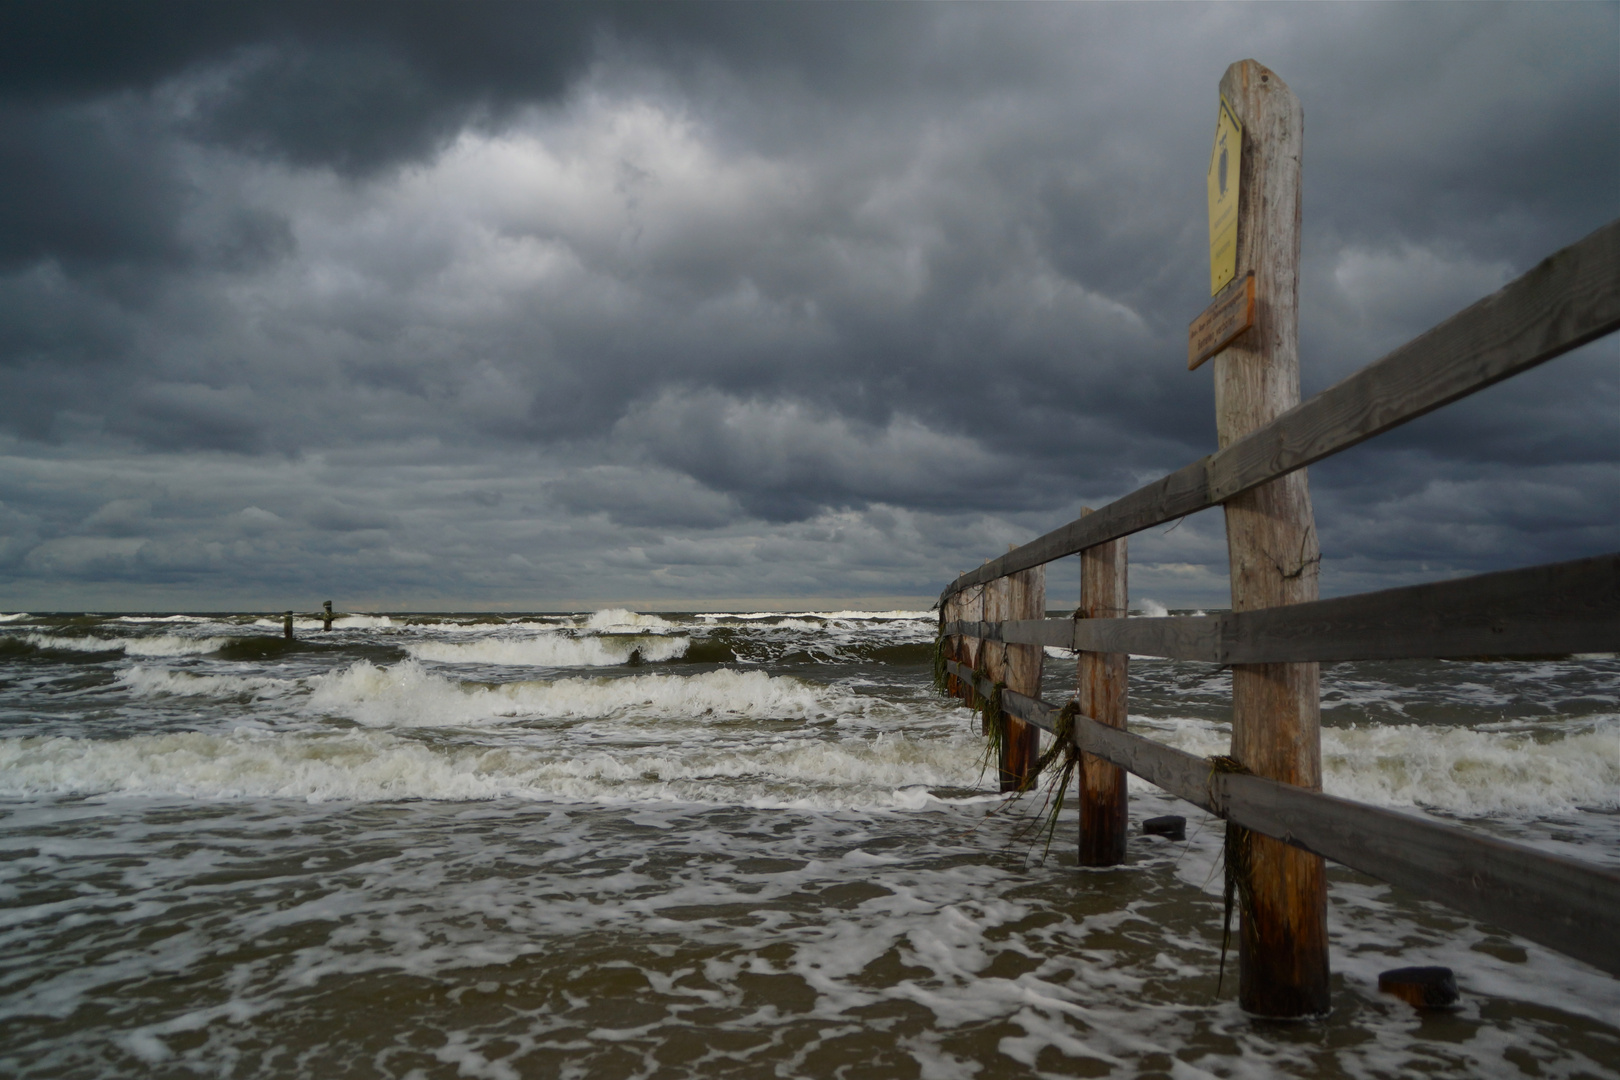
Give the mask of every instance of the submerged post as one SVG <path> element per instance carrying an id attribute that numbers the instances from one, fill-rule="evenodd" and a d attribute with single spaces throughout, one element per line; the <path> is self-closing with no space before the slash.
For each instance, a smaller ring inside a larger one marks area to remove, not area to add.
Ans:
<path id="1" fill-rule="evenodd" d="M 1213 359 L 1218 437 L 1222 449 L 1299 403 L 1298 336 L 1298 263 L 1300 244 L 1303 116 L 1298 99 L 1277 75 L 1251 59 L 1230 65 L 1220 82 L 1220 93 L 1241 128 L 1235 278 L 1254 274 L 1254 325 Z M 1330 1005 L 1325 880 L 1321 858 L 1255 833 L 1247 862 L 1240 939 L 1240 1005 L 1251 1013 L 1275 1018 L 1325 1014 Z M 1225 501 L 1233 611 L 1238 612 L 1315 600 L 1318 596 L 1319 549 L 1305 471 L 1300 470 Z M 1255 774 L 1313 790 L 1321 789 L 1318 671 L 1316 663 L 1233 665 L 1233 756 Z"/>
<path id="2" fill-rule="evenodd" d="M 293 612 L 289 610 L 285 612 L 283 622 L 284 639 L 290 640 L 294 638 L 293 621 Z"/>
<path id="3" fill-rule="evenodd" d="M 323 631 L 330 631 L 334 620 L 333 607 L 333 603 L 330 599 L 323 602 Z"/>
<path id="4" fill-rule="evenodd" d="M 1008 717 L 1007 736 L 1001 763 L 1002 791 L 1021 790 L 1033 784 L 1039 753 L 1040 730 L 1033 725 Z M 1039 645 L 1009 644 L 1005 646 L 1005 683 L 1010 690 L 1032 697 L 1040 697 L 1044 650 Z M 1009 583 L 1006 619 L 1041 619 L 1045 617 L 1044 566 L 1038 566 L 1003 579 Z"/>
<path id="5" fill-rule="evenodd" d="M 1079 861 L 1081 866 L 1112 866 L 1125 861 L 1128 818 L 1126 774 L 1123 769 L 1091 754 L 1083 754 L 1080 771 L 1080 822 Z M 1128 614 L 1128 574 L 1127 541 L 1123 538 L 1081 551 L 1081 594 L 1079 618 L 1122 618 Z M 1078 698 L 1082 713 L 1104 724 L 1124 729 L 1127 717 L 1128 654 L 1078 652 Z M 1082 508 L 1082 517 L 1092 512 L 1089 508 Z"/>

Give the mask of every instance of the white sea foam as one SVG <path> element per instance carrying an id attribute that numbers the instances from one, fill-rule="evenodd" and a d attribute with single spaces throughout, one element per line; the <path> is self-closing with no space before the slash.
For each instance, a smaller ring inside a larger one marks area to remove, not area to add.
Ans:
<path id="1" fill-rule="evenodd" d="M 583 624 L 584 629 L 598 632 L 627 631 L 660 631 L 677 629 L 676 625 L 659 616 L 640 613 L 621 608 L 611 608 L 596 612 L 588 617 Z"/>
<path id="2" fill-rule="evenodd" d="M 194 696 L 232 698 L 248 695 L 255 698 L 279 696 L 299 687 L 300 681 L 258 676 L 210 675 L 136 665 L 118 672 L 117 680 L 137 696 Z"/>
<path id="3" fill-rule="evenodd" d="M 121 651 L 127 656 L 165 656 L 198 655 L 216 651 L 231 640 L 224 637 L 204 637 L 198 638 L 169 635 L 135 638 L 123 638 L 69 637 L 38 633 L 24 635 L 24 640 L 42 649 L 50 649 L 89 652 Z"/>
<path id="4" fill-rule="evenodd" d="M 871 611 L 849 610 L 795 613 L 807 617 L 831 621 L 884 622 L 926 620 L 933 621 L 937 615 L 931 611 L 906 610 L 895 609 L 884 611 Z"/>
<path id="5" fill-rule="evenodd" d="M 1323 730 L 1324 787 L 1335 794 L 1371 803 L 1440 807 L 1461 814 L 1563 813 L 1580 806 L 1620 809 L 1620 718 L 1608 718 L 1555 738 L 1539 739 L 1523 732 L 1482 732 L 1459 727 L 1382 726 Z"/>
<path id="6" fill-rule="evenodd" d="M 687 651 L 691 639 L 683 636 L 644 635 L 568 637 L 558 633 L 522 638 L 502 637 L 466 642 L 429 641 L 406 645 L 406 652 L 419 659 L 448 663 L 477 663 L 521 666 L 580 667 L 623 665 L 638 651 L 644 660 L 655 662 L 679 658 Z"/>
<path id="7" fill-rule="evenodd" d="M 462 726 L 528 720 L 616 717 L 654 719 L 805 717 L 836 714 L 841 705 L 835 692 L 787 677 L 722 669 L 691 676 L 662 675 L 522 681 L 490 686 L 460 683 L 426 670 L 415 659 L 382 668 L 365 662 L 316 679 L 311 707 L 343 714 L 370 726 Z"/>
<path id="8" fill-rule="evenodd" d="M 15 612 L 11 613 L 0 614 L 0 622 L 9 622 L 23 619 L 31 617 L 29 612 Z"/>
<path id="9" fill-rule="evenodd" d="M 107 621 L 141 624 L 162 623 L 199 623 L 217 621 L 208 617 L 188 615 L 171 615 L 169 616 L 120 616 Z"/>
<path id="10" fill-rule="evenodd" d="M 384 731 L 355 731 L 325 735 L 240 730 L 226 734 L 191 732 L 107 740 L 43 737 L 0 739 L 0 795 L 123 794 L 215 798 L 270 797 L 308 800 L 477 800 L 506 797 L 594 802 L 651 801 L 832 809 L 922 809 L 934 802 L 925 785 L 971 786 L 977 776 L 978 748 L 969 740 L 918 742 L 898 737 L 783 743 L 746 752 L 690 748 L 617 754 L 606 751 L 576 753 L 545 747 L 435 746 Z"/>
<path id="11" fill-rule="evenodd" d="M 1568 725 L 1564 731 L 1480 731 L 1456 726 L 1384 725 L 1322 729 L 1324 789 L 1331 794 L 1379 805 L 1428 807 L 1460 815 L 1559 814 L 1581 807 L 1620 809 L 1620 717 L 1602 717 Z M 1195 719 L 1133 718 L 1129 722 L 1144 735 L 1202 757 L 1230 752 L 1230 728 L 1227 724 Z"/>
<path id="12" fill-rule="evenodd" d="M 365 629 L 393 627 L 397 625 L 392 617 L 384 615 L 380 616 L 350 614 L 340 616 L 333 621 L 334 629 Z"/>
<path id="13" fill-rule="evenodd" d="M 780 619 L 795 619 L 802 620 L 887 622 L 921 620 L 933 621 L 937 615 L 931 611 L 897 610 L 884 611 L 859 611 L 855 610 L 786 612 L 778 611 L 744 612 L 713 612 L 696 614 L 696 618 L 714 621 L 733 620 L 747 622 Z M 820 623 L 800 623 L 820 629 Z"/>
<path id="14" fill-rule="evenodd" d="M 385 629 L 400 627 L 391 616 L 354 615 L 336 615 L 333 624 L 333 630 Z M 320 617 L 294 614 L 294 629 L 307 630 L 324 629 L 324 619 Z M 284 624 L 283 618 L 259 618 L 252 621 L 251 625 L 281 629 Z"/>

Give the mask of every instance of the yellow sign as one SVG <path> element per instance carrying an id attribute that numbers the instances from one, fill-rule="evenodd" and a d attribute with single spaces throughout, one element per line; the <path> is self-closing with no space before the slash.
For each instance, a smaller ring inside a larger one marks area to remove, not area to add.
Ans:
<path id="1" fill-rule="evenodd" d="M 1220 102 L 1215 140 L 1207 177 L 1210 245 L 1211 295 L 1215 295 L 1235 276 L 1242 132 L 1241 126 L 1223 95 Z"/>

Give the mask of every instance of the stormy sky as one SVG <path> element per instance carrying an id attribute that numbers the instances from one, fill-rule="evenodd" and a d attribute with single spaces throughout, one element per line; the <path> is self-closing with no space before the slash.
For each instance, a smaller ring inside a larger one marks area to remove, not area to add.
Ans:
<path id="1" fill-rule="evenodd" d="M 43 610 L 313 609 L 557 609 L 621 602 L 646 608 L 917 604 L 959 572 L 1213 450 L 1211 370 L 1185 371 L 1185 327 L 1209 299 L 1204 182 L 1222 71 L 1247 56 L 1273 67 L 1302 99 L 1306 120 L 1301 323 L 1303 390 L 1321 390 L 1620 214 L 1620 5 L 662 5 L 11 2 L 0 9 L 0 608 Z M 1611 337 L 1310 470 L 1329 595 L 1620 549 L 1620 349 Z M 1133 603 L 1222 605 L 1228 590 L 1219 510 L 1131 538 Z M 1074 603 L 1073 559 L 1049 568 L 1051 606 Z"/>

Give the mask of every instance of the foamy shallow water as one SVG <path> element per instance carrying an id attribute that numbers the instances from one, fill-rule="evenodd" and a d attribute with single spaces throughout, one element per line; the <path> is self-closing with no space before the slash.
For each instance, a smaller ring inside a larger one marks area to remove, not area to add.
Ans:
<path id="1" fill-rule="evenodd" d="M 1590 968 L 1337 867 L 1330 872 L 1335 1011 L 1325 1022 L 1284 1027 L 1250 1022 L 1214 984 L 1220 941 L 1219 823 L 1133 782 L 1132 817 L 1187 813 L 1188 843 L 1134 837 L 1128 867 L 1088 872 L 1074 866 L 1072 815 L 1046 859 L 1032 829 L 1036 799 L 1009 807 L 990 791 L 972 718 L 927 690 L 932 624 L 923 613 L 784 612 L 687 616 L 608 612 L 510 618 L 381 616 L 305 628 L 289 650 L 273 620 L 246 617 L 14 618 L 0 632 L 0 1074 L 24 1076 L 1377 1076 L 1620 1075 L 1620 983 Z M 1620 663 L 1602 659 L 1530 664 L 1342 665 L 1324 670 L 1324 761 L 1329 791 L 1446 818 L 1594 861 L 1620 862 Z M 1133 725 L 1198 754 L 1226 750 L 1225 675 L 1207 666 L 1133 663 Z M 1459 1012 L 1423 1017 L 1375 991 L 1379 970 L 1419 962 L 1453 966 L 1466 996 Z M 1069 665 L 1048 660 L 1049 697 L 1062 694 Z"/>

